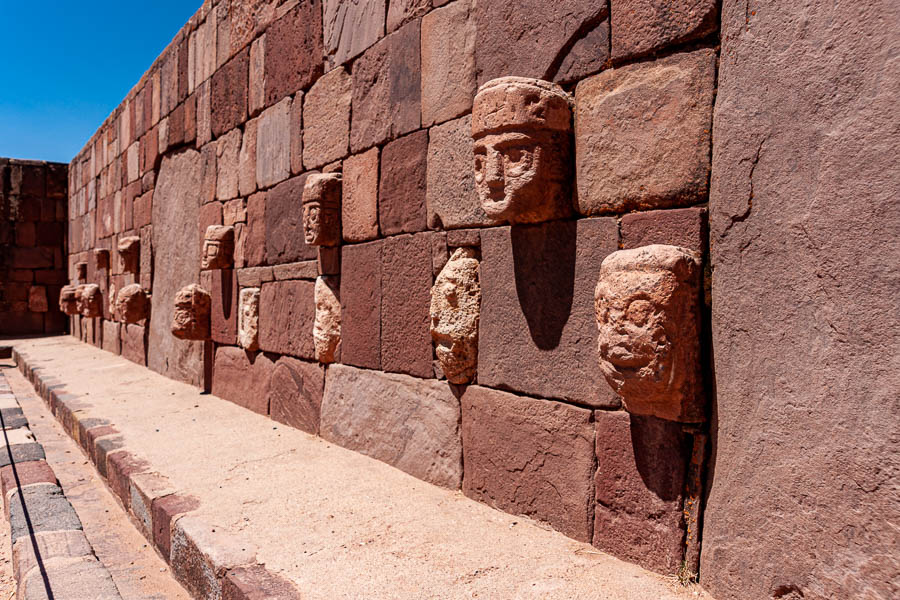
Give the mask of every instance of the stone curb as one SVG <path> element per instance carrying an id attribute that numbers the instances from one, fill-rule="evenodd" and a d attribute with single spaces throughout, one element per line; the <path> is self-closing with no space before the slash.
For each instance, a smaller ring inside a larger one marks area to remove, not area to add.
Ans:
<path id="1" fill-rule="evenodd" d="M 97 558 L 83 531 L 80 519 L 60 486 L 52 469 L 46 461 L 42 445 L 36 441 L 28 426 L 28 422 L 10 389 L 4 375 L 0 374 L 0 391 L 6 400 L 2 409 L 6 449 L 0 452 L 0 471 L 5 515 L 10 528 L 13 573 L 17 583 L 17 599 L 35 599 L 73 597 L 91 588 L 92 597 L 104 600 L 121 600 L 121 596 L 107 569 Z M 12 397 L 15 407 L 7 400 Z M 47 591 L 48 582 L 53 592 Z"/>
<path id="2" fill-rule="evenodd" d="M 163 475 L 151 471 L 147 462 L 128 451 L 114 424 L 105 419 L 86 416 L 82 410 L 91 406 L 67 391 L 59 382 L 32 365 L 26 355 L 13 348 L 12 354 L 18 368 L 30 382 L 68 434 L 78 443 L 127 512 L 134 518 L 137 528 L 170 566 L 173 574 L 192 596 L 199 599 L 213 598 L 224 600 L 296 600 L 302 596 L 290 581 L 258 564 L 253 545 L 217 531 L 213 527 L 190 514 L 199 506 L 198 500 L 187 494 L 178 493 Z"/>

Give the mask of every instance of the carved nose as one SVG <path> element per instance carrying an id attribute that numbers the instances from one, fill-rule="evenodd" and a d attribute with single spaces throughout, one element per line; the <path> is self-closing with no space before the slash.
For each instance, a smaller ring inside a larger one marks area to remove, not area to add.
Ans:
<path id="1" fill-rule="evenodd" d="M 485 176 L 487 183 L 490 188 L 502 188 L 504 184 L 504 175 L 502 161 L 498 153 L 494 152 L 489 152 L 486 158 L 485 172 Z"/>

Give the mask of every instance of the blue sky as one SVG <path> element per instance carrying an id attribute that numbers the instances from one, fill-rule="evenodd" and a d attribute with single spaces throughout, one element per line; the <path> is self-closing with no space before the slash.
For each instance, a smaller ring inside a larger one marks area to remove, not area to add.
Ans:
<path id="1" fill-rule="evenodd" d="M 48 0 L 44 1 L 0 0 L 0 57 L 0 156 L 67 162 L 77 153 L 201 4 L 203 0 L 167 0 L 133 1 L 89 0 L 85 2 L 70 0 Z"/>

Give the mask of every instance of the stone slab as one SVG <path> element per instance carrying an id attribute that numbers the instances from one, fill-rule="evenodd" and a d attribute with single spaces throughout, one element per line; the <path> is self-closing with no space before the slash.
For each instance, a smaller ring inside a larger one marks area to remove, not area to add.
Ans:
<path id="1" fill-rule="evenodd" d="M 344 364 L 380 370 L 381 356 L 380 341 L 381 337 L 382 271 L 382 241 L 361 244 L 341 246 L 341 272 L 340 292 L 342 321 L 341 342 L 341 359 Z"/>
<path id="2" fill-rule="evenodd" d="M 264 283 L 261 288 L 259 311 L 259 345 L 263 351 L 289 355 L 311 360 L 315 358 L 313 335 L 313 325 L 315 317 L 314 282 L 302 280 L 289 280 Z"/>
<path id="3" fill-rule="evenodd" d="M 38 484 L 14 492 L 10 498 L 9 516 L 12 540 L 14 544 L 19 538 L 29 535 L 29 531 L 36 533 L 48 531 L 71 530 L 81 530 L 82 526 L 78 517 L 71 505 L 65 497 L 61 488 L 52 484 Z"/>
<path id="4" fill-rule="evenodd" d="M 312 434 L 318 434 L 322 399 L 324 391 L 325 377 L 325 368 L 317 363 L 302 361 L 287 356 L 279 358 L 275 365 L 270 379 L 269 390 L 269 411 L 273 419 Z"/>

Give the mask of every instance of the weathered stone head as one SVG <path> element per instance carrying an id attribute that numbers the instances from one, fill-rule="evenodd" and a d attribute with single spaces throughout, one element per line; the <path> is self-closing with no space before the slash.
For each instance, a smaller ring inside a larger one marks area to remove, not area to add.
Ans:
<path id="1" fill-rule="evenodd" d="M 211 297 L 208 291 L 196 284 L 191 284 L 179 290 L 175 297 L 173 319 L 171 330 L 174 336 L 186 340 L 205 340 L 210 338 L 210 323 Z"/>
<path id="2" fill-rule="evenodd" d="M 238 342 L 241 347 L 249 351 L 254 351 L 258 349 L 259 326 L 259 310 L 260 288 L 245 288 L 240 291 L 239 298 L 238 327 Z"/>
<path id="3" fill-rule="evenodd" d="M 74 315 L 79 314 L 78 300 L 75 286 L 67 285 L 61 288 L 59 299 L 59 308 L 62 313 L 68 315 Z"/>
<path id="4" fill-rule="evenodd" d="M 701 266 L 697 254 L 679 247 L 664 245 L 651 245 L 639 248 L 614 252 L 603 261 L 595 294 L 595 307 L 598 324 L 600 368 L 609 384 L 622 398 L 628 412 L 682 422 L 703 421 L 703 397 L 700 367 L 700 290 Z"/>
<path id="5" fill-rule="evenodd" d="M 201 269 L 207 270 L 212 269 L 225 269 L 233 267 L 234 243 L 234 227 L 230 226 L 226 226 L 212 225 L 207 228 L 204 239 L 203 252 L 201 260 Z"/>
<path id="6" fill-rule="evenodd" d="M 319 276 L 316 280 L 314 291 L 315 315 L 313 330 L 313 335 L 316 359 L 323 364 L 333 363 L 337 358 L 338 349 L 341 339 L 341 306 L 339 296 L 339 277 Z"/>
<path id="7" fill-rule="evenodd" d="M 87 278 L 87 262 L 80 262 L 75 264 L 75 276 L 76 280 L 81 281 L 85 281 Z"/>
<path id="8" fill-rule="evenodd" d="M 93 249 L 93 251 L 96 267 L 98 270 L 109 269 L 110 263 L 110 253 L 108 249 L 104 248 Z"/>
<path id="9" fill-rule="evenodd" d="M 316 173 L 308 176 L 305 183 L 302 197 L 303 223 L 305 240 L 308 245 L 317 246 L 339 246 L 341 241 L 341 209 L 342 177 L 340 173 L 330 173 L 320 174 Z"/>
<path id="10" fill-rule="evenodd" d="M 120 239 L 118 243 L 119 263 L 119 270 L 123 273 L 137 273 L 139 269 L 140 259 L 140 238 L 136 236 L 128 236 Z"/>
<path id="11" fill-rule="evenodd" d="M 103 310 L 103 302 L 101 288 L 96 284 L 87 284 L 81 286 L 80 301 L 80 312 L 82 316 L 89 318 L 94 318 L 102 316 Z"/>
<path id="12" fill-rule="evenodd" d="M 534 223 L 563 218 L 569 215 L 572 209 L 572 112 L 569 96 L 558 85 L 541 80 L 518 77 L 503 77 L 488 82 L 481 86 L 475 97 L 472 118 L 472 135 L 474 143 L 476 189 L 483 209 L 489 218 L 497 222 Z"/>
<path id="13" fill-rule="evenodd" d="M 114 312 L 123 323 L 136 323 L 149 317 L 150 301 L 149 296 L 143 288 L 138 284 L 130 284 L 122 288 L 116 296 L 115 308 Z"/>
<path id="14" fill-rule="evenodd" d="M 436 279 L 431 291 L 431 334 L 435 345 L 437 358 L 448 381 L 455 384 L 464 384 L 473 380 L 477 370 L 478 327 L 480 318 L 481 290 L 479 276 L 479 262 L 476 248 L 457 248 Z"/>

